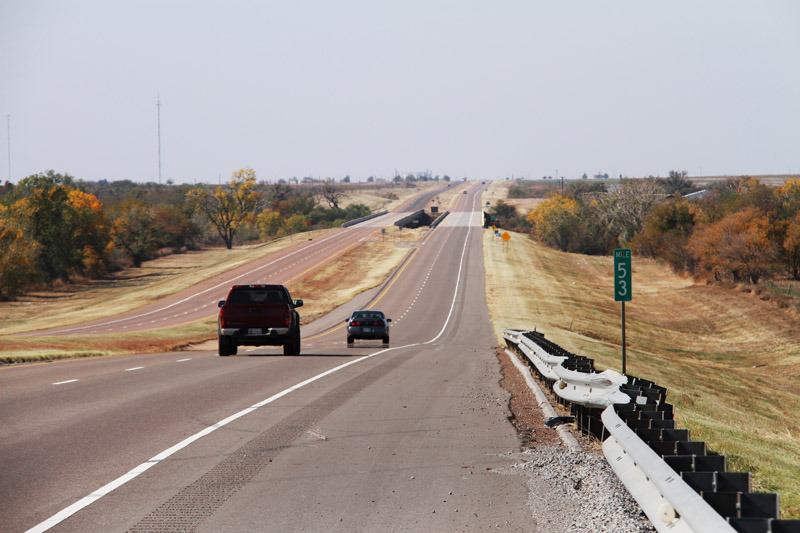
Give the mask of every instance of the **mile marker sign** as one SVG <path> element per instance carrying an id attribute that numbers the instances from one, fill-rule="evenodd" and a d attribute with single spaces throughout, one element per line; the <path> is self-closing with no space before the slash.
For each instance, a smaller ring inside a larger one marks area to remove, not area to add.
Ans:
<path id="1" fill-rule="evenodd" d="M 622 359 L 622 374 L 626 376 L 626 347 L 625 324 L 625 301 L 631 301 L 631 249 L 614 249 L 614 291 L 615 301 L 621 302 Z"/>
<path id="2" fill-rule="evenodd" d="M 615 301 L 631 301 L 631 249 L 614 249 L 614 293 Z"/>

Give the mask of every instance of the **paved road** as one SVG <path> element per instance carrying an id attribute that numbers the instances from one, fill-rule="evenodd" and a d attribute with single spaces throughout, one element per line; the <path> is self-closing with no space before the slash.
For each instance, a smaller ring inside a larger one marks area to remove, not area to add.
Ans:
<path id="1" fill-rule="evenodd" d="M 342 310 L 305 328 L 303 356 L 284 356 L 276 349 L 260 348 L 222 359 L 213 352 L 140 355 L 0 369 L 0 513 L 3 531 L 43 530 L 52 524 L 52 531 L 293 531 L 394 531 L 532 530 L 524 478 L 503 473 L 514 462 L 505 454 L 518 450 L 518 439 L 507 417 L 506 396 L 497 384 L 499 378 L 485 300 L 478 189 L 474 188 L 458 208 L 460 222 L 434 230 L 387 285 L 360 297 L 357 307 L 376 306 L 394 319 L 390 349 L 363 340 L 348 350 L 342 330 L 333 328 Z"/>

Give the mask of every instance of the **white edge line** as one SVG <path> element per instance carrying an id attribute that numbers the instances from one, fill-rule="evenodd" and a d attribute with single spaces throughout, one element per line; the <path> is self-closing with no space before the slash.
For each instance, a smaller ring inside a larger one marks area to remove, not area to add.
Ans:
<path id="1" fill-rule="evenodd" d="M 157 455 L 71 505 L 30 529 L 25 533 L 40 533 L 48 530 L 104 496 L 138 476 L 165 459 L 203 437 L 259 408 L 275 401 L 286 395 L 311 383 L 345 368 L 387 352 L 433 343 L 441 336 L 449 324 L 459 289 L 464 257 L 471 230 L 470 226 L 464 245 L 452 304 L 443 328 L 435 338 L 423 343 L 417 343 L 396 347 L 388 348 L 342 364 L 297 384 L 202 430 Z"/>
<path id="2" fill-rule="evenodd" d="M 446 330 L 452 315 L 458 294 L 465 255 L 472 227 L 471 224 L 468 228 L 467 235 L 465 239 L 462 251 L 454 294 L 450 309 L 446 320 L 441 330 L 437 336 L 422 344 L 431 344 L 440 338 Z M 473 212 L 475 211 L 473 203 Z"/>
<path id="3" fill-rule="evenodd" d="M 126 372 L 139 370 L 145 368 L 141 366 L 137 367 L 134 367 L 123 370 Z"/>
<path id="4" fill-rule="evenodd" d="M 59 385 L 71 383 L 79 381 L 78 379 L 71 379 L 69 380 L 68 380 L 57 382 L 52 383 L 52 385 Z"/>

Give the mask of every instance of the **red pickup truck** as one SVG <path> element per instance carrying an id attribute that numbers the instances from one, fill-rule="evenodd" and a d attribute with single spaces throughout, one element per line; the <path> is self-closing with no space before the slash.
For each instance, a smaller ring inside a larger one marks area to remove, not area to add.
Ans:
<path id="1" fill-rule="evenodd" d="M 231 289 L 226 299 L 218 303 L 220 308 L 218 326 L 219 356 L 236 355 L 238 345 L 263 346 L 261 345 L 283 345 L 284 355 L 300 355 L 300 317 L 295 309 L 304 305 L 302 300 L 293 300 L 284 285 L 235 285 Z"/>

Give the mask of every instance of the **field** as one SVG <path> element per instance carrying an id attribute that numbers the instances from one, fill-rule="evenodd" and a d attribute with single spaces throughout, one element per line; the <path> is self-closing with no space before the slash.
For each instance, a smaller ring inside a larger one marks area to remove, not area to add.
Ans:
<path id="1" fill-rule="evenodd" d="M 668 401 L 675 405 L 679 426 L 689 428 L 693 440 L 707 440 L 711 449 L 728 457 L 730 471 L 752 471 L 755 491 L 780 493 L 783 518 L 800 518 L 800 320 L 797 315 L 748 293 L 692 281 L 674 274 L 670 269 L 655 262 L 635 257 L 633 261 L 633 301 L 626 304 L 627 373 L 655 381 L 669 390 Z M 508 246 L 504 247 L 486 231 L 484 237 L 488 303 L 498 343 L 502 344 L 503 328 L 536 329 L 569 351 L 594 358 L 598 367 L 621 370 L 620 305 L 613 301 L 612 258 L 562 253 L 538 244 L 525 235 L 513 233 Z"/>
<path id="2" fill-rule="evenodd" d="M 341 184 L 347 194 L 340 203 L 340 207 L 344 208 L 351 204 L 362 203 L 374 211 L 384 208 L 390 211 L 394 210 L 407 200 L 415 196 L 421 192 L 445 186 L 445 182 L 427 181 L 429 182 L 414 182 L 412 187 L 405 187 L 405 184 L 393 185 L 386 183 L 362 184 Z M 390 201 L 387 196 L 394 195 L 398 198 Z"/>
<path id="3" fill-rule="evenodd" d="M 362 292 L 381 284 L 411 251 L 409 247 L 398 245 L 398 241 L 388 239 L 384 241 L 376 240 L 363 243 L 297 283 L 289 285 L 292 294 L 304 300 L 302 311 L 302 323 L 308 323 L 346 303 Z M 407 237 L 411 237 L 411 231 L 406 230 Z"/>

